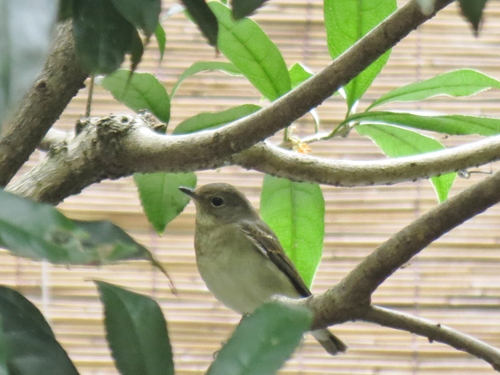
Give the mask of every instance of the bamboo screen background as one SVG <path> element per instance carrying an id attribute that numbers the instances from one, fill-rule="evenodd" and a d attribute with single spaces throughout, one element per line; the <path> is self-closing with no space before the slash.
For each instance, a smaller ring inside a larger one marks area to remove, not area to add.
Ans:
<path id="1" fill-rule="evenodd" d="M 203 374 L 219 346 L 229 335 L 240 318 L 216 301 L 206 289 L 196 270 L 193 247 L 194 207 L 190 203 L 183 214 L 170 224 L 162 238 L 156 235 L 142 213 L 132 179 L 108 181 L 87 188 L 80 195 L 68 198 L 60 207 L 70 217 L 82 219 L 109 219 L 121 226 L 155 253 L 166 266 L 180 293 L 173 297 L 163 275 L 144 262 L 133 262 L 100 268 L 55 266 L 16 258 L 2 251 L 0 271 L 2 283 L 17 288 L 40 307 L 82 374 L 116 374 L 104 337 L 102 311 L 92 279 L 102 279 L 154 297 L 161 304 L 167 319 L 175 356 L 177 374 Z M 387 281 L 374 295 L 374 303 L 415 314 L 451 326 L 500 348 L 500 207 L 495 207 L 440 239 Z M 312 291 L 321 292 L 342 279 L 359 261 L 393 233 L 436 205 L 434 193 L 427 180 L 387 187 L 345 188 L 323 187 L 326 204 L 326 232 L 323 258 Z M 351 323 L 332 328 L 351 347 L 347 354 L 332 359 L 319 346 L 309 337 L 283 370 L 281 374 L 494 374 L 490 366 L 475 358 L 437 343 L 429 344 L 426 339 L 369 324 Z M 500 4 L 489 1 L 483 30 L 479 39 L 474 38 L 455 5 L 449 7 L 394 48 L 390 61 L 360 104 L 360 108 L 390 89 L 460 67 L 475 68 L 500 79 Z M 271 0 L 255 17 L 281 50 L 288 65 L 301 61 L 316 73 L 329 63 L 322 17 L 322 1 Z M 246 103 L 259 103 L 260 95 L 242 78 L 214 72 L 197 75 L 184 82 L 174 100 L 170 130 L 182 120 L 202 111 L 216 111 Z M 164 22 L 168 40 L 165 59 L 159 67 L 157 51 L 150 47 L 139 69 L 156 73 L 170 91 L 180 73 L 192 63 L 201 60 L 225 60 L 207 46 L 196 28 L 180 14 Z M 401 109 L 421 109 L 450 113 L 500 116 L 500 94 L 498 90 L 463 99 L 438 98 L 415 104 L 397 105 Z M 313 154 L 338 159 L 370 160 L 384 157 L 370 141 L 353 133 L 350 137 L 312 145 Z M 258 208 L 262 174 L 228 166 L 220 170 L 199 172 L 199 184 L 217 181 L 233 183 L 243 190 Z M 318 109 L 324 131 L 329 130 L 342 119 L 346 107 L 336 95 Z M 114 101 L 108 93 L 97 87 L 94 97 L 93 116 L 130 111 Z M 84 112 L 86 90 L 81 91 L 58 122 L 56 128 L 69 130 Z M 484 178 L 484 174 L 474 173 L 469 179 L 457 178 L 452 195 Z M 311 133 L 312 121 L 306 116 L 297 127 L 296 134 Z M 447 139 L 441 138 L 450 147 L 473 139 L 459 137 Z M 498 163 L 473 170 L 485 172 L 498 169 Z M 41 153 L 34 156 L 26 167 L 44 157 Z"/>

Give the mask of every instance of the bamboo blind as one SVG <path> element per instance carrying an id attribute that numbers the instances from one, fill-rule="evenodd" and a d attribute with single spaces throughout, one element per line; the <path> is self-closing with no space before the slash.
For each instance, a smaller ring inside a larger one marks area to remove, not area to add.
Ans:
<path id="1" fill-rule="evenodd" d="M 77 196 L 68 198 L 60 207 L 70 217 L 82 219 L 109 219 L 121 226 L 154 252 L 166 266 L 180 293 L 173 297 L 164 276 L 144 262 L 132 262 L 99 268 L 55 266 L 12 257 L 6 251 L 0 254 L 2 283 L 17 288 L 39 306 L 52 325 L 57 336 L 83 374 L 116 374 L 104 337 L 102 311 L 92 279 L 103 279 L 155 297 L 162 307 L 166 316 L 174 350 L 177 375 L 203 374 L 221 342 L 225 341 L 240 318 L 216 301 L 206 289 L 196 270 L 193 247 L 194 206 L 190 204 L 182 215 L 170 224 L 162 238 L 156 235 L 142 213 L 135 189 L 130 178 L 90 186 Z M 440 239 L 387 281 L 374 295 L 374 303 L 416 314 L 450 326 L 500 347 L 500 214 L 500 207 L 494 207 Z M 436 205 L 433 191 L 427 180 L 388 187 L 343 188 L 323 187 L 326 203 L 326 233 L 323 258 L 312 292 L 322 292 L 345 276 L 359 261 L 393 233 Z M 332 328 L 350 347 L 347 354 L 332 359 L 309 337 L 280 373 L 289 374 L 494 374 L 489 365 L 466 354 L 410 334 L 361 323 L 350 323 Z M 475 68 L 500 79 L 500 4 L 489 1 L 482 36 L 476 40 L 453 4 L 394 48 L 389 63 L 361 103 L 361 109 L 381 94 L 401 85 L 461 67 Z M 281 50 L 288 65 L 301 61 L 316 72 L 329 63 L 322 17 L 322 1 L 271 0 L 255 17 Z M 259 103 L 260 95 L 242 78 L 214 72 L 200 74 L 185 81 L 174 100 L 170 130 L 182 120 L 202 111 L 216 111 L 246 103 Z M 197 29 L 180 14 L 164 22 L 168 40 L 165 58 L 160 67 L 155 49 L 149 47 L 139 69 L 156 73 L 170 90 L 181 72 L 196 60 L 225 60 L 205 44 Z M 491 91 L 466 99 L 434 99 L 418 104 L 397 105 L 393 108 L 495 116 L 500 116 L 499 91 Z M 353 133 L 350 137 L 313 145 L 313 154 L 330 158 L 366 160 L 383 157 L 372 142 Z M 216 181 L 233 183 L 243 190 L 257 207 L 262 175 L 235 167 L 198 173 L 200 184 Z M 318 108 L 323 130 L 329 130 L 343 118 L 345 106 L 337 95 Z M 93 116 L 130 111 L 114 101 L 107 92 L 97 87 L 94 97 Z M 84 112 L 86 90 L 81 91 L 58 122 L 57 129 L 71 130 L 75 122 Z M 476 172 L 469 179 L 457 178 L 452 195 L 485 177 Z M 309 133 L 313 126 L 307 115 L 297 126 L 297 134 Z M 470 136 L 440 140 L 451 146 L 473 140 Z M 498 169 L 498 163 L 473 170 L 486 173 Z M 27 165 L 33 165 L 43 156 L 37 153 Z"/>

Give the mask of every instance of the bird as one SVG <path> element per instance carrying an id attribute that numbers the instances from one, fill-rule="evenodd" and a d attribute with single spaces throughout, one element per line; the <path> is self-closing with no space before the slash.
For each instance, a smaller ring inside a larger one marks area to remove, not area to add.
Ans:
<path id="1" fill-rule="evenodd" d="M 207 287 L 218 300 L 227 307 L 245 316 L 252 313 L 272 296 L 277 295 L 294 298 L 309 297 L 311 293 L 291 261 L 286 254 L 275 233 L 261 218 L 244 194 L 232 185 L 224 183 L 212 183 L 197 188 L 179 187 L 179 190 L 189 196 L 194 202 L 196 209 L 195 240 L 194 241 L 197 267 L 201 276 Z M 311 332 L 313 336 L 329 354 L 334 355 L 347 350 L 347 346 L 327 329 L 318 329 Z"/>

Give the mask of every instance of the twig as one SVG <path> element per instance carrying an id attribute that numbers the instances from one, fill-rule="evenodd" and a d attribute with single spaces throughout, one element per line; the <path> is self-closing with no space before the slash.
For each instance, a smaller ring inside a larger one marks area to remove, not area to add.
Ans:
<path id="1" fill-rule="evenodd" d="M 93 95 L 94 87 L 95 76 L 91 74 L 88 87 L 88 95 L 86 104 L 85 117 L 87 118 L 91 116 L 91 111 Z"/>
<path id="2" fill-rule="evenodd" d="M 437 341 L 448 345 L 458 350 L 464 351 L 491 364 L 496 371 L 500 371 L 500 351 L 497 349 L 479 340 L 441 324 L 432 322 L 428 320 L 407 314 L 375 306 L 370 306 L 366 311 L 365 315 L 361 316 L 358 320 L 379 324 L 381 326 L 393 328 L 417 334 L 428 338 L 430 342 Z"/>

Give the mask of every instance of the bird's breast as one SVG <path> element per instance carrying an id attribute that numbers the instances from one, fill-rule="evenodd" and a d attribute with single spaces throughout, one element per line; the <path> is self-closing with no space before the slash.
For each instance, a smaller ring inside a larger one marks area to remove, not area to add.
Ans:
<path id="1" fill-rule="evenodd" d="M 255 247 L 238 225 L 230 224 L 223 227 L 214 228 L 205 232 L 203 227 L 197 227 L 197 232 L 195 236 L 196 260 L 199 271 L 208 288 L 218 300 L 228 307 L 240 313 L 251 313 L 258 307 L 272 296 L 277 294 L 297 298 L 299 294 L 288 278 L 272 261 L 259 251 Z"/>

